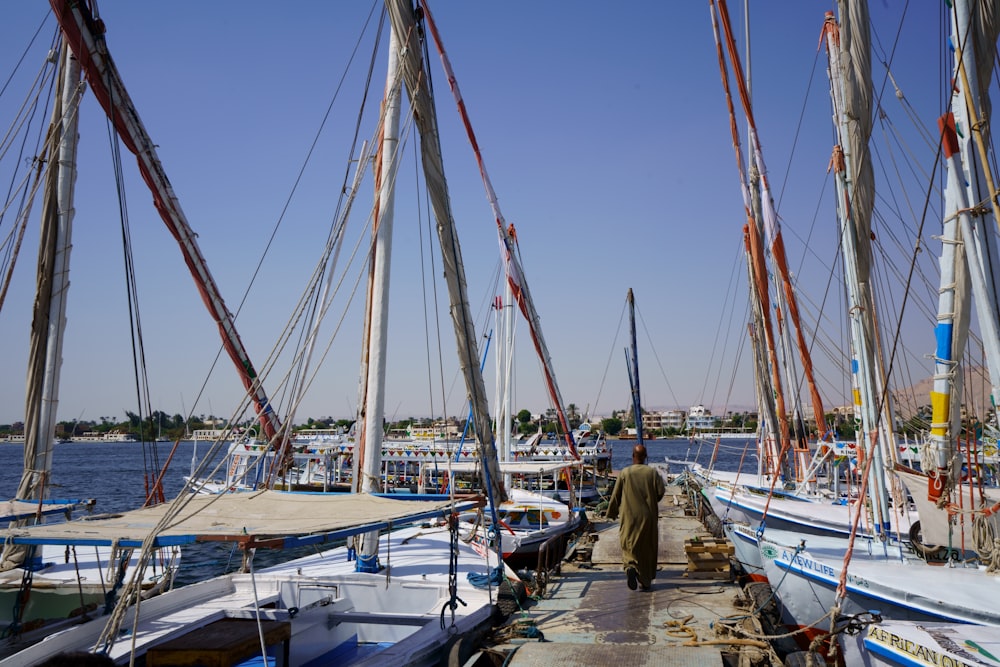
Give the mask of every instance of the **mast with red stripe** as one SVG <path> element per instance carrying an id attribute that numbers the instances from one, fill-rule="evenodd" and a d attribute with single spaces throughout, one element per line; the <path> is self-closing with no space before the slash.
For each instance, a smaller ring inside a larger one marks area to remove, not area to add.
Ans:
<path id="1" fill-rule="evenodd" d="M 217 323 L 224 347 L 235 365 L 246 390 L 255 403 L 257 416 L 264 434 L 270 442 L 281 426 L 237 332 L 233 316 L 227 308 L 196 241 L 196 235 L 190 227 L 155 150 L 155 146 L 144 127 L 108 51 L 103 37 L 104 24 L 92 14 L 90 3 L 77 0 L 50 0 L 50 4 L 71 49 L 81 64 L 91 88 L 129 151 L 136 155 L 140 173 L 152 193 L 154 204 L 164 222 L 178 243 L 204 303 Z"/>
<path id="2" fill-rule="evenodd" d="M 419 4 L 439 55 L 477 162 L 489 202 L 496 220 L 502 257 L 504 262 L 507 281 L 520 310 L 528 322 L 530 335 L 537 353 L 541 361 L 547 389 L 551 401 L 555 407 L 568 449 L 575 460 L 580 459 L 557 384 L 550 356 L 542 334 L 540 321 L 528 288 L 520 262 L 516 234 L 513 225 L 507 225 L 501 212 L 496 195 L 486 170 L 484 161 L 453 71 L 429 8 L 424 0 L 420 0 Z"/>

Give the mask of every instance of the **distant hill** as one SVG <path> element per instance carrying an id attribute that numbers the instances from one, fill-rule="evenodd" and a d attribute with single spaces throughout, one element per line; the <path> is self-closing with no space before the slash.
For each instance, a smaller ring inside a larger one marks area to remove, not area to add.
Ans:
<path id="1" fill-rule="evenodd" d="M 990 390 L 987 371 L 983 366 L 965 367 L 965 373 L 963 393 L 966 398 L 963 402 L 968 412 L 983 418 L 991 408 L 990 397 Z M 909 418 L 920 406 L 926 406 L 930 404 L 930 393 L 933 386 L 933 377 L 928 377 L 908 387 L 894 390 L 893 395 L 897 415 L 903 419 Z"/>
<path id="2" fill-rule="evenodd" d="M 967 397 L 964 402 L 968 411 L 977 416 L 984 417 L 990 409 L 990 390 L 987 370 L 981 366 L 965 367 L 965 379 L 963 393 Z M 895 412 L 899 419 L 906 420 L 915 414 L 919 408 L 930 405 L 930 394 L 933 384 L 933 377 L 928 377 L 910 386 L 892 390 Z M 726 412 L 738 413 L 745 412 L 756 412 L 756 406 L 751 405 L 712 406 L 711 411 L 713 415 L 724 417 Z M 645 410 L 656 411 L 679 410 L 686 412 L 690 406 L 682 407 L 663 405 L 644 406 Z M 833 405 L 824 404 L 825 409 L 829 411 L 833 409 Z"/>

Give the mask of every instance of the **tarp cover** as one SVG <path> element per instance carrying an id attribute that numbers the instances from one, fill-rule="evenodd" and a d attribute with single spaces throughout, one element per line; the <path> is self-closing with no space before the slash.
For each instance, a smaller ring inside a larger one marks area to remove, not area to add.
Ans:
<path id="1" fill-rule="evenodd" d="M 514 462 L 500 462 L 499 467 L 502 474 L 524 474 L 529 475 L 550 474 L 566 468 L 575 468 L 574 463 L 579 466 L 579 462 L 539 461 L 516 461 Z M 463 461 L 446 464 L 438 463 L 437 467 L 443 471 L 450 470 L 455 473 L 464 473 L 477 472 L 481 469 L 477 461 Z"/>
<path id="2" fill-rule="evenodd" d="M 67 512 L 90 503 L 92 501 L 69 501 L 50 503 L 45 503 L 40 506 L 38 501 L 30 501 L 10 499 L 5 501 L 0 501 L 0 522 L 9 521 L 36 516 L 41 508 L 41 515 L 48 515 Z"/>
<path id="3" fill-rule="evenodd" d="M 365 494 L 303 494 L 264 490 L 252 492 L 211 495 L 194 495 L 156 506 L 57 524 L 8 529 L 1 534 L 7 539 L 24 538 L 32 542 L 59 543 L 140 543 L 153 531 L 176 503 L 181 502 L 184 507 L 157 532 L 159 543 L 194 541 L 239 540 L 252 536 L 258 539 L 335 533 L 373 524 L 396 522 L 400 524 L 447 513 L 453 506 L 448 500 L 425 501 L 399 500 Z M 458 511 L 474 506 L 474 500 L 455 505 Z"/>

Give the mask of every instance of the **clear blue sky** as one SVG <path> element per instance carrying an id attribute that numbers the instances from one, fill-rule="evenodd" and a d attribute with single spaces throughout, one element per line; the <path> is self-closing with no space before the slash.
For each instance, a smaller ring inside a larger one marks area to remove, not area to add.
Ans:
<path id="1" fill-rule="evenodd" d="M 746 338 L 746 279 L 741 257 L 743 211 L 707 2 L 505 2 L 438 0 L 430 3 L 457 76 L 503 213 L 517 227 L 526 270 L 565 401 L 602 416 L 629 403 L 621 319 L 627 290 L 634 289 L 640 317 L 639 350 L 645 406 L 746 409 L 755 404 Z M 143 2 L 101 1 L 109 47 L 225 299 L 235 311 L 284 208 L 372 5 L 366 2 Z M 754 2 L 753 89 L 761 138 L 791 257 L 813 319 L 823 303 L 823 347 L 843 349 L 842 289 L 835 284 L 824 302 L 836 249 L 831 185 L 825 173 L 832 140 L 824 55 L 817 50 L 826 2 Z M 136 407 L 123 276 L 120 221 L 103 112 L 91 98 L 83 106 L 70 301 L 58 418 L 119 418 Z M 173 241 L 153 209 L 130 156 L 123 160 L 153 408 L 229 416 L 242 390 L 227 359 L 220 360 L 198 405 L 193 404 L 218 349 L 218 337 Z M 360 88 L 357 72 L 348 78 L 236 324 L 254 361 L 262 366 L 316 262 L 336 203 Z M 392 283 L 387 414 L 390 419 L 430 414 L 413 188 L 398 195 Z M 446 171 L 467 271 L 472 309 L 481 322 L 498 262 L 495 225 L 439 61 L 432 60 Z M 938 3 L 875 3 L 872 7 L 876 44 L 904 92 L 918 124 L 932 128 L 941 109 Z M 0 424 L 23 417 L 23 384 L 37 236 L 29 230 L 0 320 Z M 297 418 L 351 415 L 357 397 L 358 324 L 349 318 Z M 5 6 L 0 61 L 10 71 L 47 13 L 47 2 Z M 516 409 L 544 410 L 548 404 L 522 323 Z M 901 104 L 886 92 L 884 102 L 913 154 L 883 152 L 879 161 L 921 159 L 927 169 L 934 151 L 919 142 Z M 917 227 L 927 176 L 910 192 L 892 189 L 888 228 Z M 835 353 L 818 358 L 828 405 L 846 404 L 846 371 Z M 445 318 L 443 352 L 448 414 L 464 414 L 449 324 Z M 933 346 L 932 324 L 921 315 L 910 328 L 914 382 Z M 32 75 L 56 25 L 51 16 L 21 66 Z M 23 97 L 23 73 L 0 96 L 5 120 Z M 366 62 L 372 41 L 366 37 L 357 59 Z M 0 226 L 4 238 L 14 222 L 9 211 Z M 939 230 L 939 217 L 931 217 L 925 238 Z M 413 173 L 412 151 L 400 183 Z M 880 86 L 885 74 L 876 61 L 876 80 Z"/>

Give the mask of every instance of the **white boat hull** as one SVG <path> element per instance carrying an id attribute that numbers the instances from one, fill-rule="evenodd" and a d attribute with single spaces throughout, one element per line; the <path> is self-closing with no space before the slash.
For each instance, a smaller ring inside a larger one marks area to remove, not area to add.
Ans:
<path id="1" fill-rule="evenodd" d="M 20 616 L 21 629 L 26 632 L 63 620 L 89 613 L 99 616 L 103 614 L 108 595 L 115 586 L 117 563 L 112 560 L 112 549 L 105 547 L 77 547 L 75 552 L 62 545 L 46 544 L 38 546 L 40 567 L 32 572 L 30 592 Z M 169 549 L 153 561 L 141 587 L 149 595 L 170 587 L 181 557 L 179 549 Z M 18 568 L 0 573 L 0 627 L 6 628 L 13 622 L 16 599 L 22 595 L 24 569 Z M 137 556 L 133 554 L 126 570 L 125 578 L 137 564 Z"/>
<path id="2" fill-rule="evenodd" d="M 1000 577 L 988 574 L 983 567 L 932 565 L 914 557 L 898 543 L 882 544 L 876 541 L 857 539 L 850 559 L 846 581 L 846 596 L 840 607 L 840 614 L 851 615 L 877 611 L 883 618 L 897 620 L 967 623 L 1000 626 L 1000 611 L 994 602 L 1000 595 Z M 767 530 L 760 540 L 761 559 L 770 583 L 782 605 L 785 622 L 794 627 L 805 628 L 814 624 L 832 609 L 843 568 L 847 542 L 843 539 L 796 535 L 782 531 Z"/>
<path id="3" fill-rule="evenodd" d="M 845 664 L 872 667 L 910 667 L 929 664 L 940 665 L 991 667 L 1000 667 L 1000 634 L 995 627 L 969 624 L 939 623 L 896 621 L 887 621 L 870 625 L 856 636 L 842 635 L 842 648 Z"/>
<path id="4" fill-rule="evenodd" d="M 134 644 L 137 658 L 157 646 L 223 618 L 265 619 L 290 623 L 290 665 L 333 660 L 342 665 L 394 664 L 403 665 L 435 664 L 455 635 L 469 632 L 491 621 L 497 588 L 479 588 L 496 562 L 495 554 L 482 554 L 460 541 L 455 594 L 466 604 L 456 604 L 452 617 L 448 556 L 451 540 L 447 526 L 403 528 L 380 542 L 380 559 L 386 570 L 376 573 L 357 573 L 344 547 L 298 559 L 251 574 L 231 574 L 176 589 L 142 603 L 135 632 L 114 644 L 108 654 L 115 660 L 127 660 Z M 97 619 L 49 637 L 0 662 L 0 666 L 34 664 L 63 651 L 91 651 L 104 627 L 104 619 Z M 131 629 L 133 621 L 130 610 L 125 626 Z M 274 645 L 268 652 L 276 655 L 282 648 Z"/>

